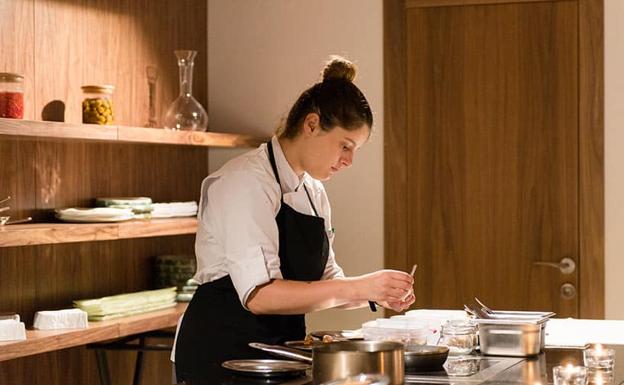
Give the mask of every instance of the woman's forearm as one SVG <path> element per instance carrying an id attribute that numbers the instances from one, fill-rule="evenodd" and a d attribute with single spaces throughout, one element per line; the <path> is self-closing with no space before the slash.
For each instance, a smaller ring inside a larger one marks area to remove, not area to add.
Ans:
<path id="1" fill-rule="evenodd" d="M 375 272 L 355 277 L 341 278 L 308 282 L 284 280 L 277 279 L 256 288 L 248 298 L 246 305 L 254 314 L 300 314 L 337 307 L 354 308 L 365 306 L 365 301 L 375 301 L 385 307 L 398 312 L 406 309 L 414 302 L 413 287 L 413 277 L 405 272 L 390 270 L 382 270 Z"/>
<path id="2" fill-rule="evenodd" d="M 307 282 L 301 281 L 281 280 L 277 279 L 256 288 L 249 297 L 247 301 L 247 307 L 255 314 L 300 314 L 337 307 L 364 300 L 356 285 L 352 285 L 347 277 L 337 279 Z"/>

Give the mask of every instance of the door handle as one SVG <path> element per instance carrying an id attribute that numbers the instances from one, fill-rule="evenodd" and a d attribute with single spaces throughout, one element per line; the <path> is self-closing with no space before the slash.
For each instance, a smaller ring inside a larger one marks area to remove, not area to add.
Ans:
<path id="1" fill-rule="evenodd" d="M 533 265 L 538 266 L 544 266 L 549 267 L 556 268 L 560 270 L 562 274 L 571 274 L 575 271 L 576 265 L 573 259 L 568 257 L 563 257 L 560 262 L 544 262 L 540 261 L 536 262 L 533 262 Z"/>

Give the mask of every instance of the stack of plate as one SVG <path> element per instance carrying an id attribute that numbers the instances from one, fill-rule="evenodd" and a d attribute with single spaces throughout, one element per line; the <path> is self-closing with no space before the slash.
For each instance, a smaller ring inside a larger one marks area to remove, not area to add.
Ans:
<path id="1" fill-rule="evenodd" d="M 199 283 L 193 279 L 189 279 L 182 288 L 180 291 L 179 289 L 176 299 L 179 302 L 190 302 L 193 296 L 199 285 Z"/>
<path id="2" fill-rule="evenodd" d="M 127 209 L 131 209 L 136 218 L 148 217 L 152 210 L 152 200 L 148 197 L 105 197 L 105 198 L 96 198 L 96 207 L 107 207 Z"/>
<path id="3" fill-rule="evenodd" d="M 194 256 L 190 255 L 162 255 L 156 257 L 154 263 L 155 283 L 156 287 L 165 287 L 176 286 L 178 289 L 177 301 L 182 302 L 188 302 L 192 297 L 199 283 L 190 278 L 195 274 L 196 268 L 196 260 Z"/>
<path id="4" fill-rule="evenodd" d="M 192 255 L 161 255 L 156 257 L 155 258 L 154 263 L 155 283 L 156 287 L 161 288 L 175 286 L 181 290 L 188 280 L 195 274 L 196 268 L 196 258 Z"/>
<path id="5" fill-rule="evenodd" d="M 73 208 L 59 209 L 55 210 L 56 216 L 59 220 L 70 222 L 116 222 L 134 219 L 134 214 L 131 209 L 100 207 L 97 208 Z"/>
<path id="6" fill-rule="evenodd" d="M 196 216 L 198 209 L 198 204 L 194 201 L 190 201 L 188 202 L 155 203 L 152 205 L 153 209 L 152 214 L 151 212 L 153 218 L 185 217 L 190 216 Z"/>
<path id="7" fill-rule="evenodd" d="M 166 289 L 151 290 L 105 297 L 95 299 L 77 300 L 73 302 L 75 307 L 87 312 L 89 321 L 98 321 L 116 318 L 158 310 L 175 306 L 176 292 L 176 287 L 164 288 Z"/>

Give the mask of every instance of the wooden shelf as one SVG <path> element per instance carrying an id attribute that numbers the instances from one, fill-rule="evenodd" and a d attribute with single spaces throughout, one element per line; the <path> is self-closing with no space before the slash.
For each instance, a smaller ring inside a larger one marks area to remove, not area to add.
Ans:
<path id="1" fill-rule="evenodd" d="M 107 321 L 89 322 L 89 327 L 85 329 L 72 329 L 45 331 L 41 330 L 27 330 L 27 339 L 23 341 L 16 341 L 0 342 L 0 361 L 8 360 L 67 348 L 124 337 L 135 334 L 176 326 L 179 318 L 186 309 L 187 304 L 179 303 L 173 308 L 132 316 Z"/>
<path id="2" fill-rule="evenodd" d="M 127 143 L 142 143 L 176 145 L 235 148 L 236 147 L 255 147 L 269 139 L 249 135 L 211 132 L 181 131 L 174 131 L 157 128 L 130 127 L 113 125 L 109 126 L 103 126 L 91 124 L 78 124 L 10 119 L 0 118 L 0 135 L 9 136 L 37 137 L 55 139 L 70 139 Z"/>
<path id="3" fill-rule="evenodd" d="M 111 240 L 134 238 L 165 236 L 189 234 L 194 234 L 197 229 L 197 221 L 195 217 L 179 218 L 144 220 L 136 220 L 114 223 L 42 223 L 0 226 L 0 247 L 5 247 L 76 242 Z"/>

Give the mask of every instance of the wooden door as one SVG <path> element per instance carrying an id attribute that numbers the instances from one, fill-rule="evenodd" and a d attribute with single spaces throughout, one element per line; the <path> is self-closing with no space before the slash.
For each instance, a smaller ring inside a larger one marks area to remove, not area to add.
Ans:
<path id="1" fill-rule="evenodd" d="M 582 272 L 586 267 L 581 245 L 587 237 L 581 195 L 585 193 L 600 201 L 601 197 L 583 190 L 587 183 L 583 175 L 584 149 L 583 137 L 585 88 L 580 81 L 587 70 L 580 58 L 585 54 L 583 29 L 578 26 L 585 6 L 582 1 L 531 1 L 525 2 L 413 0 L 400 9 L 401 18 L 399 43 L 406 51 L 390 55 L 401 55 L 403 91 L 404 126 L 387 124 L 391 131 L 386 148 L 386 161 L 387 199 L 388 220 L 404 222 L 404 229 L 386 224 L 387 246 L 387 263 L 393 267 L 406 268 L 416 262 L 419 266 L 416 283 L 417 307 L 458 309 L 476 297 L 496 308 L 546 310 L 555 311 L 560 316 L 580 316 L 582 295 L 593 295 Z M 586 260 L 603 263 L 600 246 Z M 602 182 L 601 165 L 594 171 L 591 185 Z M 562 270 L 555 266 L 565 257 L 576 265 Z M 593 265 L 589 279 L 602 282 L 605 278 L 595 273 Z M 399 152 L 393 145 L 400 141 Z"/>

